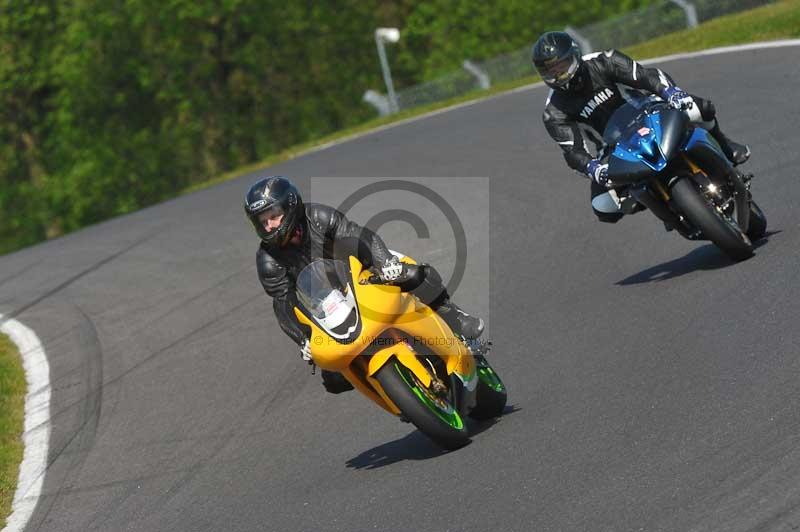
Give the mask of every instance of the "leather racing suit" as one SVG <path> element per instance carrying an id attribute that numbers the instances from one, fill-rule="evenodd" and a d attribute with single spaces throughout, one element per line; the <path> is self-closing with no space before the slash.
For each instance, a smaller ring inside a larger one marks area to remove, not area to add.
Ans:
<path id="1" fill-rule="evenodd" d="M 268 249 L 262 242 L 257 252 L 257 269 L 259 278 L 264 289 L 273 299 L 273 307 L 281 329 L 296 343 L 301 346 L 310 334 L 307 326 L 300 323 L 293 312 L 297 303 L 295 284 L 297 277 L 305 266 L 317 259 L 332 259 L 345 260 L 350 256 L 357 256 L 365 267 L 380 267 L 393 255 L 379 236 L 372 231 L 349 220 L 340 212 L 332 207 L 314 203 L 304 203 L 305 215 L 301 227 L 302 232 L 300 244 Z M 466 314 L 450 301 L 447 291 L 438 272 L 428 264 L 420 264 L 421 279 L 416 279 L 413 286 L 398 285 L 404 290 L 408 290 L 439 314 L 455 333 L 474 338 L 482 333 L 483 321 Z M 335 383 L 332 389 L 329 385 L 334 379 L 323 370 L 323 380 L 327 390 L 335 393 L 346 390 L 337 388 L 342 382 Z M 352 389 L 347 382 L 345 389 Z"/>
<path id="2" fill-rule="evenodd" d="M 625 103 L 632 90 L 661 96 L 666 89 L 677 86 L 672 78 L 660 69 L 644 67 L 626 55 L 615 50 L 584 55 L 579 75 L 580 79 L 566 90 L 551 90 L 547 98 L 543 115 L 544 127 L 562 149 L 567 165 L 583 174 L 592 159 L 602 158 L 606 147 L 602 140 L 602 134 L 613 113 Z M 716 120 L 716 111 L 710 100 L 692 96 L 695 104 L 687 113 L 692 121 L 708 130 L 720 144 L 727 157 L 738 164 L 747 160 L 750 151 L 747 147 L 731 141 L 723 135 Z M 614 189 L 610 190 L 592 180 L 591 193 L 592 207 L 599 220 L 614 223 L 624 215 L 618 209 L 619 202 Z"/>

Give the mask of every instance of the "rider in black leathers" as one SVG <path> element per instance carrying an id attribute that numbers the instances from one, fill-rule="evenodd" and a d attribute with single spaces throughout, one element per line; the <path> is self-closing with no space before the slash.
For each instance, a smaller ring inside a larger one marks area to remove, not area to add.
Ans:
<path id="1" fill-rule="evenodd" d="M 323 258 L 345 259 L 351 255 L 356 255 L 365 267 L 376 269 L 383 280 L 393 282 L 418 297 L 440 315 L 455 333 L 469 339 L 476 339 L 483 331 L 483 320 L 467 315 L 451 301 L 439 274 L 432 266 L 423 263 L 413 278 L 408 277 L 403 265 L 374 232 L 348 220 L 342 213 L 330 206 L 303 202 L 298 190 L 288 179 L 277 176 L 262 178 L 251 186 L 245 197 L 244 210 L 261 240 L 256 259 L 258 275 L 264 289 L 273 299 L 273 308 L 283 331 L 300 347 L 303 358 L 310 361 L 309 329 L 297 320 L 293 310 L 297 304 L 295 281 L 301 270 L 312 261 Z M 338 373 L 322 370 L 322 377 L 326 390 L 335 394 L 352 389 L 352 385 Z"/>
<path id="2" fill-rule="evenodd" d="M 591 193 L 593 210 L 600 221 L 615 222 L 622 218 L 617 192 L 607 178 L 608 165 L 603 162 L 603 150 L 602 134 L 613 112 L 625 103 L 626 92 L 633 89 L 657 95 L 675 107 L 686 110 L 693 122 L 707 129 L 718 142 L 726 156 L 736 165 L 744 163 L 751 153 L 747 146 L 731 141 L 720 130 L 714 106 L 711 101 L 687 94 L 677 86 L 671 77 L 659 69 L 645 67 L 619 51 L 613 50 L 581 56 L 578 46 L 566 32 L 547 32 L 538 39 L 533 48 L 532 59 L 534 66 L 551 90 L 546 101 L 543 119 L 547 131 L 562 149 L 568 166 L 592 179 Z M 595 156 L 590 154 L 589 145 L 594 145 Z"/>

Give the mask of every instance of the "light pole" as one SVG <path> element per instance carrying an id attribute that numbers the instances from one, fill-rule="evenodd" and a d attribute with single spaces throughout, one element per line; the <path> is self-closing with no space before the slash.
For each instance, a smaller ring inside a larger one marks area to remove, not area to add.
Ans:
<path id="1" fill-rule="evenodd" d="M 375 38 L 376 44 L 389 99 L 390 112 L 395 113 L 399 110 L 388 63 L 385 51 L 384 42 L 395 43 L 399 41 L 400 35 L 399 29 L 395 28 L 377 28 L 375 31 Z"/>

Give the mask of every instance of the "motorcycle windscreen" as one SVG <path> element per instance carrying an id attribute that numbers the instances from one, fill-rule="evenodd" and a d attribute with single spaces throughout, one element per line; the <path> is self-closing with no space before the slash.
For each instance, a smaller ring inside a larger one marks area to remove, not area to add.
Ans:
<path id="1" fill-rule="evenodd" d="M 643 120 L 643 109 L 646 104 L 646 100 L 637 100 L 630 103 L 626 103 L 615 110 L 606 125 L 603 134 L 603 140 L 606 145 L 613 146 L 617 144 L 624 136 L 628 135 L 632 127 Z"/>
<path id="2" fill-rule="evenodd" d="M 665 159 L 669 160 L 674 156 L 676 151 L 684 146 L 687 140 L 689 132 L 689 119 L 684 112 L 672 109 L 661 111 L 658 116 L 660 124 L 660 138 L 659 136 L 660 149 Z"/>
<path id="3" fill-rule="evenodd" d="M 359 333 L 360 318 L 354 292 L 352 288 L 349 270 L 343 262 L 325 259 L 313 262 L 306 266 L 297 277 L 296 286 L 298 300 L 303 308 L 322 330 L 337 340 L 346 340 Z"/>

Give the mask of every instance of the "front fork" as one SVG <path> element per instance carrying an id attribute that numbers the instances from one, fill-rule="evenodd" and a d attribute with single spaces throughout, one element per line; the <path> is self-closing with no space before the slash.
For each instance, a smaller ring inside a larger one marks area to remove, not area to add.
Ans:
<path id="1" fill-rule="evenodd" d="M 742 232 L 746 233 L 749 228 L 750 216 L 750 201 L 751 195 L 749 191 L 752 174 L 745 174 L 734 167 L 729 167 L 726 177 L 726 182 L 721 184 L 714 183 L 708 175 L 697 167 L 687 158 L 693 170 L 697 170 L 692 177 L 702 188 L 707 197 L 712 200 L 714 205 L 725 216 L 732 201 L 736 211 L 736 222 Z M 722 195 L 726 184 L 732 188 L 732 193 L 726 197 Z"/>
<path id="2" fill-rule="evenodd" d="M 670 196 L 666 188 L 660 180 L 655 178 L 647 182 L 638 184 L 631 187 L 630 192 L 637 201 L 649 209 L 653 214 L 671 227 L 675 228 L 685 237 L 689 239 L 696 239 L 700 236 L 696 231 L 692 232 L 683 219 L 674 213 L 668 206 Z"/>
<path id="3" fill-rule="evenodd" d="M 427 355 L 438 357 L 442 364 L 432 363 L 426 356 L 422 356 L 396 335 L 394 344 L 377 352 L 370 358 L 367 370 L 368 378 L 385 402 L 393 406 L 389 410 L 395 413 L 396 408 L 382 391 L 373 375 L 394 356 L 397 360 L 416 376 L 422 386 L 427 387 L 434 395 L 447 396 L 449 389 L 454 408 L 459 412 L 466 415 L 476 404 L 476 393 L 478 380 L 475 357 L 469 349 L 462 346 L 453 353 Z M 438 346 L 433 346 L 432 350 L 436 352 Z"/>
<path id="4" fill-rule="evenodd" d="M 689 142 L 688 149 L 682 153 L 683 159 L 688 165 L 696 180 L 703 188 L 707 195 L 722 212 L 727 208 L 719 206 L 721 200 L 727 205 L 728 198 L 724 198 L 721 194 L 721 188 L 729 183 L 733 189 L 733 200 L 736 208 L 737 224 L 742 232 L 746 233 L 749 227 L 750 199 L 749 182 L 753 175 L 745 175 L 733 166 L 724 154 L 716 140 L 708 132 L 702 132 L 698 135 L 693 134 Z M 725 183 L 714 183 L 710 176 L 724 176 Z"/>
<path id="5" fill-rule="evenodd" d="M 729 167 L 727 180 L 733 188 L 733 196 L 720 206 L 717 200 L 722 201 L 719 188 L 707 175 L 687 157 L 685 158 L 693 174 L 690 178 L 700 185 L 705 193 L 712 196 L 714 203 L 723 210 L 727 209 L 728 202 L 733 200 L 735 204 L 737 217 L 737 224 L 744 234 L 749 229 L 750 208 L 750 183 L 753 174 L 744 174 L 733 167 Z M 692 240 L 700 238 L 700 233 L 694 228 L 690 227 L 684 222 L 684 218 L 673 212 L 668 206 L 671 197 L 667 188 L 662 181 L 657 178 L 653 178 L 647 182 L 630 187 L 630 194 L 640 203 L 647 207 L 653 214 L 666 223 L 679 230 L 683 236 Z"/>
<path id="6" fill-rule="evenodd" d="M 478 367 L 478 362 L 474 348 L 469 346 L 461 339 L 463 345 L 457 350 L 459 354 L 451 354 L 439 359 L 445 364 L 439 366 L 440 372 L 438 372 L 434 364 L 430 364 L 430 372 L 433 382 L 447 380 L 453 407 L 461 414 L 467 415 L 477 403 Z"/>

